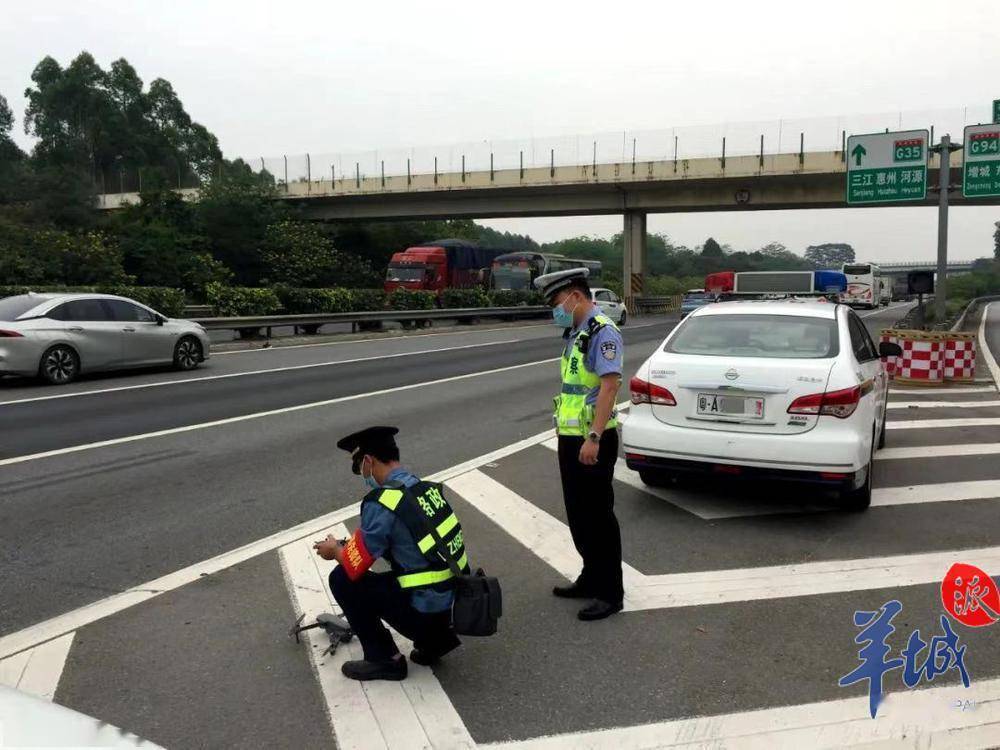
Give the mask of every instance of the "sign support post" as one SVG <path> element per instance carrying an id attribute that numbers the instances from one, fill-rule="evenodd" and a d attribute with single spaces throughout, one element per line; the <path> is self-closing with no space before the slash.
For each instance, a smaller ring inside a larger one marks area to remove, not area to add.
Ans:
<path id="1" fill-rule="evenodd" d="M 939 183 L 937 257 L 937 277 L 935 287 L 935 319 L 939 324 L 946 319 L 947 285 L 948 204 L 950 181 L 950 154 L 953 149 L 948 133 L 941 137 L 940 143 L 931 149 L 939 153 Z"/>

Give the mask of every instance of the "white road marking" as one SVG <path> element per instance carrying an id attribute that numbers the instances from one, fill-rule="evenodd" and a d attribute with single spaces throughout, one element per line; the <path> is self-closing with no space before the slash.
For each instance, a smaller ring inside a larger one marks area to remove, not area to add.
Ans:
<path id="1" fill-rule="evenodd" d="M 79 452 L 194 431 L 328 406 L 370 397 L 395 393 L 519 369 L 559 361 L 558 357 L 499 368 L 395 387 L 264 411 L 206 422 L 116 438 L 31 454 L 27 454 L 4 459 L 0 459 L 0 467 Z"/>
<path id="2" fill-rule="evenodd" d="M 476 508 L 569 581 L 574 581 L 580 572 L 581 561 L 574 547 L 568 527 L 563 523 L 494 479 L 478 470 L 472 470 L 448 481 L 447 486 Z M 628 607 L 629 589 L 643 578 L 642 574 L 627 564 L 622 564 L 626 590 L 626 607 Z"/>
<path id="3" fill-rule="evenodd" d="M 614 474 L 615 480 L 670 503 L 676 507 L 702 519 L 707 520 L 795 512 L 812 512 L 829 510 L 830 506 L 819 506 L 809 503 L 805 503 L 795 506 L 753 501 L 741 503 L 714 495 L 690 492 L 686 492 L 682 489 L 654 487 L 645 484 L 637 471 L 631 469 L 620 459 L 615 465 Z M 557 450 L 557 441 L 553 438 L 542 443 L 543 446 L 552 450 Z"/>
<path id="4" fill-rule="evenodd" d="M 122 592 L 31 626 L 0 638 L 0 659 L 8 657 L 76 630 L 91 623 L 189 583 L 300 539 L 311 539 L 323 529 L 343 522 L 359 514 L 360 502 L 348 506 L 310 520 L 145 583 L 140 584 Z M 456 475 L 495 461 L 551 438 L 553 431 L 549 430 L 425 477 L 426 481 L 443 482 Z"/>
<path id="5" fill-rule="evenodd" d="M 938 583 L 954 562 L 975 560 L 977 565 L 987 570 L 1000 569 L 1000 547 L 985 548 L 855 559 L 647 576 L 642 579 L 639 589 L 633 591 L 631 599 L 640 603 L 637 609 L 656 609 L 805 596 L 886 588 L 893 589 L 911 585 Z"/>
<path id="6" fill-rule="evenodd" d="M 310 630 L 303 634 L 312 665 L 324 697 L 338 748 L 385 748 L 389 750 L 418 747 L 437 748 L 474 748 L 475 744 L 456 710 L 431 669 L 410 663 L 408 679 L 402 682 L 357 682 L 341 676 L 340 667 L 347 660 L 364 658 L 358 640 L 341 645 L 333 656 L 322 655 L 330 642 L 321 630 Z M 325 561 L 315 555 L 308 540 L 300 540 L 282 548 L 279 554 L 295 611 L 306 614 L 307 622 L 323 611 L 343 614 L 331 596 L 327 580 L 336 563 Z M 403 654 L 408 653 L 412 644 L 395 632 L 394 637 Z M 341 525 L 325 530 L 337 537 L 347 536 L 347 529 Z"/>
<path id="7" fill-rule="evenodd" d="M 885 313 L 891 310 L 902 308 L 914 304 L 914 303 L 909 302 L 886 306 L 885 308 L 877 309 L 864 313 L 859 313 L 858 316 L 864 318 L 873 316 Z"/>
<path id="8" fill-rule="evenodd" d="M 10 657 L 0 660 L 0 685 L 5 685 L 50 701 L 54 698 L 65 663 L 74 638 L 72 632 Z"/>
<path id="9" fill-rule="evenodd" d="M 973 393 L 995 393 L 996 389 L 991 386 L 949 387 L 933 388 L 908 388 L 904 386 L 892 386 L 889 391 L 890 395 L 955 395 Z"/>
<path id="10" fill-rule="evenodd" d="M 985 330 L 989 313 L 993 303 L 989 303 L 984 308 L 978 333 L 978 342 L 979 352 L 986 364 L 990 375 L 993 380 L 995 388 L 1000 392 L 1000 368 L 988 344 L 985 334 Z"/>
<path id="11" fill-rule="evenodd" d="M 128 391 L 170 386 L 194 384 L 242 377 L 336 366 L 363 362 L 405 357 L 517 343 L 525 339 L 511 339 L 502 341 L 399 353 L 299 365 L 263 369 L 240 372 L 164 381 L 66 393 L 24 398 L 0 402 L 0 406 L 8 406 L 43 401 L 47 401 Z"/>
<path id="12" fill-rule="evenodd" d="M 887 693 L 875 719 L 870 718 L 867 696 L 683 719 L 544 737 L 520 741 L 480 745 L 483 750 L 616 750 L 622 748 L 658 748 L 674 750 L 706 750 L 710 748 L 736 748 L 762 750 L 789 748 L 809 748 L 813 750 L 838 750 L 845 747 L 892 748 L 961 750 L 995 745 L 1000 721 L 1000 679 L 974 680 L 969 688 L 946 686 Z M 958 700 L 970 701 L 975 710 L 963 710 L 955 705 Z"/>
<path id="13" fill-rule="evenodd" d="M 890 400 L 887 404 L 887 408 L 892 409 L 913 409 L 936 408 L 983 408 L 1000 406 L 1000 400 L 980 401 L 929 401 L 925 402 L 917 401 L 900 401 L 894 402 Z"/>
<path id="14" fill-rule="evenodd" d="M 872 507 L 922 503 L 948 502 L 966 500 L 1000 498 L 1000 480 L 977 480 L 975 481 L 953 482 L 898 487 L 876 488 L 872 494 Z"/>
<path id="15" fill-rule="evenodd" d="M 805 502 L 798 504 L 787 503 L 783 504 L 763 502 L 753 498 L 740 501 L 727 496 L 686 491 L 682 488 L 662 488 L 645 485 L 638 473 L 620 461 L 615 465 L 614 478 L 618 481 L 666 501 L 680 509 L 705 520 L 710 520 L 790 513 L 823 512 L 831 509 L 831 504 L 821 505 Z"/>
<path id="16" fill-rule="evenodd" d="M 958 427 L 1000 426 L 1000 418 L 970 418 L 915 420 L 891 420 L 886 422 L 887 430 L 906 429 L 950 428 Z"/>
<path id="17" fill-rule="evenodd" d="M 914 459 L 953 456 L 980 455 L 1000 453 L 1000 443 L 984 443 L 978 444 L 938 445 L 895 448 L 886 448 L 878 450 L 876 454 L 876 460 Z"/>

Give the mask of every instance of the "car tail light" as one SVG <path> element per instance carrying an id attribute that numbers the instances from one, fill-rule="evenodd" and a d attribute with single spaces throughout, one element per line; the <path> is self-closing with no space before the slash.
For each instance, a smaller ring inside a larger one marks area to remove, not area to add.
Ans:
<path id="1" fill-rule="evenodd" d="M 742 468 L 734 465 L 713 465 L 713 471 L 719 474 L 738 475 L 742 474 Z"/>
<path id="2" fill-rule="evenodd" d="M 820 472 L 821 479 L 829 481 L 834 481 L 845 480 L 849 475 L 845 473 L 833 472 Z"/>
<path id="3" fill-rule="evenodd" d="M 788 408 L 788 413 L 795 414 L 804 414 L 827 415 L 843 419 L 852 415 L 857 408 L 861 395 L 861 386 L 855 386 L 851 388 L 818 394 L 813 394 L 797 398 Z"/>
<path id="4" fill-rule="evenodd" d="M 19 338 L 24 335 L 16 331 L 0 329 L 0 338 Z"/>
<path id="5" fill-rule="evenodd" d="M 630 381 L 629 385 L 631 402 L 636 405 L 646 403 L 653 405 L 670 406 L 676 406 L 676 400 L 671 392 L 666 388 L 648 382 L 638 377 L 633 377 Z"/>

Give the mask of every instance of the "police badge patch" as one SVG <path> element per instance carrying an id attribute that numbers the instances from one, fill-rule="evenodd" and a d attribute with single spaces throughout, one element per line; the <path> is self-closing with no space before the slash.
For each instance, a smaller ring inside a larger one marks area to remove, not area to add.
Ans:
<path id="1" fill-rule="evenodd" d="M 617 355 L 617 344 L 613 341 L 607 341 L 601 344 L 601 354 L 606 360 L 613 361 Z"/>

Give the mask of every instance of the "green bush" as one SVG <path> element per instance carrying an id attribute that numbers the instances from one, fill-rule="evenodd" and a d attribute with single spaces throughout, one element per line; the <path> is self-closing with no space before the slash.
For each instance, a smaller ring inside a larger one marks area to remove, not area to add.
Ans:
<path id="1" fill-rule="evenodd" d="M 274 289 L 280 301 L 285 314 L 316 314 L 349 312 L 353 311 L 351 290 L 341 288 L 295 288 L 280 286 Z"/>
<path id="2" fill-rule="evenodd" d="M 166 287 L 145 287 L 122 285 L 113 285 L 109 286 L 0 286 L 0 298 L 33 292 L 40 293 L 91 293 L 116 295 L 129 298 L 148 306 L 169 317 L 177 317 L 182 315 L 185 305 L 185 296 L 182 290 Z"/>
<path id="3" fill-rule="evenodd" d="M 435 292 L 426 290 L 414 290 L 403 288 L 398 288 L 388 295 L 387 305 L 389 310 L 430 310 L 436 307 L 437 296 Z"/>
<path id="4" fill-rule="evenodd" d="M 387 301 L 385 292 L 381 289 L 354 289 L 350 290 L 352 303 L 352 312 L 358 312 L 375 311 L 384 309 Z"/>
<path id="5" fill-rule="evenodd" d="M 259 316 L 275 314 L 281 310 L 281 302 L 275 291 L 269 288 L 230 287 L 217 282 L 213 282 L 206 285 L 206 299 L 213 307 L 219 316 L 227 317 L 250 316 Z"/>
<path id="6" fill-rule="evenodd" d="M 545 301 L 540 292 L 532 290 L 492 290 L 489 294 L 490 305 L 495 307 L 532 306 L 544 305 Z"/>
<path id="7" fill-rule="evenodd" d="M 468 289 L 445 289 L 442 296 L 442 307 L 450 309 L 454 309 L 484 307 L 490 306 L 490 300 L 485 290 L 478 288 L 470 288 Z"/>

